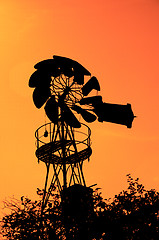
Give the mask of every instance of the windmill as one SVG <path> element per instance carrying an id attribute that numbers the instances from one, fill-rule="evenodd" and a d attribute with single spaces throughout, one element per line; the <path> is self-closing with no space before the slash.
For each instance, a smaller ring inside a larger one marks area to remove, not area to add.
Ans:
<path id="1" fill-rule="evenodd" d="M 79 63 L 71 59 L 64 57 L 54 55 L 53 59 L 49 59 L 39 62 L 34 66 L 36 70 L 31 76 L 29 82 L 29 87 L 34 88 L 33 95 L 33 102 L 38 109 L 44 106 L 45 113 L 51 122 L 45 124 L 38 128 L 35 133 L 37 148 L 36 153 L 38 160 L 44 162 L 46 166 L 46 175 L 42 208 L 45 207 L 55 184 L 57 186 L 60 193 L 66 199 L 68 195 L 77 196 L 78 194 L 83 197 L 90 194 L 90 188 L 87 188 L 83 172 L 83 162 L 89 159 L 92 153 L 90 137 L 91 131 L 89 127 L 78 120 L 78 116 L 80 116 L 88 123 L 94 122 L 96 119 L 101 122 L 105 121 L 125 125 L 129 128 L 131 128 L 134 117 L 130 104 L 124 105 L 104 103 L 102 99 L 102 96 L 98 95 L 100 88 L 99 82 L 95 76 L 91 76 L 91 73 Z M 97 91 L 97 94 L 92 96 L 93 91 Z M 85 78 L 89 78 L 89 79 L 85 84 Z M 74 200 L 72 198 L 71 204 Z"/>

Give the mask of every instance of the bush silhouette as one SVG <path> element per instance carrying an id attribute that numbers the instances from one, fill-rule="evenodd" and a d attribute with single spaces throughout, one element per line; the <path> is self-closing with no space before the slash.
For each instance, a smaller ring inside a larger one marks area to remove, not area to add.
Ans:
<path id="1" fill-rule="evenodd" d="M 41 208 L 43 191 L 38 188 L 37 193 L 40 200 L 33 201 L 22 196 L 20 201 L 14 199 L 4 202 L 4 207 L 10 209 L 10 213 L 4 216 L 1 221 L 1 234 L 5 239 L 28 240 L 34 240 L 38 239 L 47 240 L 67 239 L 71 240 L 75 239 L 86 240 L 102 240 L 109 239 L 116 240 L 120 239 L 122 240 L 126 239 L 131 240 L 141 239 L 148 240 L 159 240 L 159 194 L 155 189 L 147 190 L 146 191 L 143 185 L 139 183 L 139 179 L 133 179 L 129 173 L 127 177 L 128 186 L 127 190 L 124 190 L 115 196 L 113 200 L 109 199 L 103 199 L 102 195 L 98 188 L 94 192 L 90 201 L 91 205 L 93 201 L 93 211 L 89 211 L 87 216 L 80 218 L 75 217 L 68 221 L 68 217 L 66 222 L 66 216 L 63 216 L 62 205 L 60 195 L 56 192 L 55 187 L 52 193 L 52 197 L 45 208 L 41 218 Z"/>

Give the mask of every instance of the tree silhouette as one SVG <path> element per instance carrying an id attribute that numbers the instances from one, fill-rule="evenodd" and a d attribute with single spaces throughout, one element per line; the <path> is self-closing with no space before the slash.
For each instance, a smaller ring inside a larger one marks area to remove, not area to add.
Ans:
<path id="1" fill-rule="evenodd" d="M 48 204 L 45 209 L 41 218 L 42 195 L 44 194 L 44 191 L 37 189 L 37 193 L 40 198 L 39 200 L 33 201 L 27 198 L 22 196 L 20 201 L 13 198 L 11 201 L 4 201 L 4 208 L 10 209 L 11 213 L 3 217 L 1 224 L 1 229 L 2 235 L 8 239 L 14 239 L 21 240 L 25 239 L 29 240 L 44 239 L 59 239 L 60 235 L 63 234 L 63 229 L 61 225 L 61 214 L 60 197 L 58 193 L 52 192 L 52 201 L 48 202 Z"/>
<path id="2" fill-rule="evenodd" d="M 97 194 L 96 205 L 97 212 L 97 217 L 94 222 L 94 232 L 104 236 L 103 239 L 142 239 L 155 240 L 159 239 L 159 193 L 153 189 L 149 190 L 145 190 L 144 186 L 139 183 L 139 179 L 134 180 L 129 173 L 127 176 L 128 188 L 125 192 L 124 190 L 114 197 L 113 201 L 110 204 L 109 200 L 104 201 L 100 194 Z"/>
<path id="3" fill-rule="evenodd" d="M 20 201 L 13 199 L 10 201 L 5 201 L 4 204 L 5 208 L 10 209 L 11 212 L 3 217 L 1 221 L 1 228 L 2 236 L 6 239 L 26 240 L 41 239 L 55 240 L 60 239 L 62 240 L 67 239 L 71 240 L 75 239 L 86 240 L 88 239 L 93 240 L 103 240 L 107 239 L 109 240 L 126 239 L 131 240 L 142 239 L 155 240 L 159 239 L 159 194 L 155 189 L 147 190 L 146 191 L 143 185 L 139 183 L 139 179 L 133 179 L 129 173 L 127 177 L 128 186 L 127 190 L 124 190 L 115 196 L 113 200 L 107 199 L 103 199 L 102 195 L 98 188 L 94 191 L 92 196 L 87 203 L 87 204 L 91 206 L 93 202 L 93 212 L 91 207 L 85 217 L 80 217 L 76 215 L 63 214 L 64 206 L 59 195 L 54 187 L 52 194 L 52 198 L 48 203 L 41 218 L 41 211 L 42 197 L 45 192 L 39 189 L 38 188 L 37 193 L 40 198 L 36 202 L 22 196 Z"/>

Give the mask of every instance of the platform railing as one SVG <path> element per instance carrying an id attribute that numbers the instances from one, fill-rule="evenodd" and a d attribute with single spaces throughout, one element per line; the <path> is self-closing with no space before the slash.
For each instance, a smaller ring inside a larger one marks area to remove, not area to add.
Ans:
<path id="1" fill-rule="evenodd" d="M 57 130 L 54 131 L 55 124 L 51 122 L 50 122 L 41 126 L 35 131 L 36 143 L 36 147 L 39 148 L 44 145 L 52 142 L 52 139 L 53 133 L 56 134 Z M 90 137 L 91 133 L 91 132 L 90 128 L 86 125 L 82 123 L 81 124 L 81 128 L 74 128 L 73 131 L 74 133 L 74 137 L 76 145 L 83 144 L 87 146 L 88 147 L 90 147 L 91 143 Z M 65 132 L 67 131 L 65 130 L 64 130 Z"/>

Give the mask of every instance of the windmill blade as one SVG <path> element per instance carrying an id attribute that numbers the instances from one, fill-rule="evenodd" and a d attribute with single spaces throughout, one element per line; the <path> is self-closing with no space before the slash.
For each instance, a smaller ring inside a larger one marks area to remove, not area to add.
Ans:
<path id="1" fill-rule="evenodd" d="M 94 122 L 96 120 L 96 116 L 93 114 L 84 109 L 77 105 L 75 105 L 71 108 L 74 110 L 78 113 L 82 115 L 83 119 L 87 122 Z"/>
<path id="2" fill-rule="evenodd" d="M 118 124 L 125 125 L 128 127 L 126 128 L 131 128 L 132 126 L 132 122 L 134 118 L 134 115 L 132 111 L 131 106 L 130 104 L 124 105 L 114 104 L 106 103 L 102 103 L 94 106 L 94 111 L 98 117 L 98 121 L 103 122 L 103 121 L 110 122 Z"/>
<path id="3" fill-rule="evenodd" d="M 54 59 L 47 59 L 42 61 L 41 61 L 36 64 L 35 64 L 34 68 L 39 70 L 40 69 L 47 70 L 52 68 L 56 68 L 57 66 L 57 65 Z"/>
<path id="4" fill-rule="evenodd" d="M 82 92 L 84 96 L 86 96 L 94 89 L 98 91 L 100 91 L 100 86 L 98 81 L 96 77 L 93 76 L 93 77 L 89 79 L 89 80 L 82 88 Z"/>
<path id="5" fill-rule="evenodd" d="M 76 73 L 75 72 L 73 81 L 80 85 L 83 85 L 84 83 L 84 75 L 79 73 L 80 74 Z"/>
<path id="6" fill-rule="evenodd" d="M 39 78 L 39 71 L 35 71 L 31 76 L 29 80 L 29 87 L 33 88 L 36 87 L 37 87 Z"/>
<path id="7" fill-rule="evenodd" d="M 33 96 L 33 101 L 35 105 L 37 108 L 41 108 L 43 105 L 51 95 L 50 89 L 49 88 L 45 88 L 38 87 L 34 89 Z"/>
<path id="8" fill-rule="evenodd" d="M 54 77 L 60 76 L 61 72 L 60 66 L 58 65 L 54 59 L 48 59 L 44 60 L 38 63 L 34 66 L 34 68 L 39 70 Z"/>
<path id="9" fill-rule="evenodd" d="M 51 80 L 51 76 L 47 75 L 47 74 L 42 72 L 38 70 L 34 72 L 31 76 L 29 80 L 29 87 L 33 88 L 36 87 L 44 87 L 42 86 L 46 87 L 49 87 Z"/>
<path id="10" fill-rule="evenodd" d="M 89 71 L 76 61 L 69 58 L 59 56 L 55 55 L 53 55 L 53 59 L 56 60 L 56 63 L 59 63 L 69 68 L 73 68 L 75 73 L 79 74 L 81 73 L 83 75 L 91 75 Z"/>
<path id="11" fill-rule="evenodd" d="M 97 104 L 101 104 L 102 102 L 102 96 L 95 96 L 91 97 L 83 98 L 78 102 L 82 105 L 89 105 L 89 104 L 93 105 L 93 106 Z"/>
<path id="12" fill-rule="evenodd" d="M 44 108 L 47 116 L 50 120 L 51 122 L 56 123 L 58 122 L 58 104 L 55 99 L 55 98 L 54 94 L 47 102 Z"/>
<path id="13" fill-rule="evenodd" d="M 53 55 L 54 60 L 59 67 L 60 67 L 61 71 L 65 76 L 72 77 L 74 75 L 73 60 L 70 59 L 65 57 L 62 57 L 54 55 L 54 57 Z"/>
<path id="14" fill-rule="evenodd" d="M 65 68 L 67 67 L 64 66 L 59 67 L 61 68 L 61 72 L 66 76 L 70 78 L 71 77 L 74 75 L 74 69 L 70 67 Z"/>
<path id="15" fill-rule="evenodd" d="M 80 128 L 81 126 L 80 122 L 79 122 L 75 116 L 69 108 L 64 102 L 65 101 L 59 101 L 59 106 L 61 107 L 63 120 L 69 125 L 72 127 L 76 128 Z"/>

